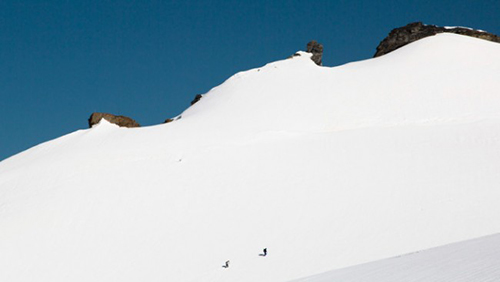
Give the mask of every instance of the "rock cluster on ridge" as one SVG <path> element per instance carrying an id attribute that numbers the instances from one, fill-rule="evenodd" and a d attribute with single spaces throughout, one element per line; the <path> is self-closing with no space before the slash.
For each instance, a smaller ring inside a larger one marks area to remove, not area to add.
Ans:
<path id="1" fill-rule="evenodd" d="M 421 22 L 414 22 L 398 28 L 393 29 L 385 39 L 383 39 L 377 47 L 374 57 L 378 57 L 391 52 L 405 45 L 426 37 L 435 35 L 439 33 L 452 33 L 474 37 L 500 43 L 500 37 L 490 33 L 483 31 L 460 27 L 440 27 L 433 25 L 426 25 Z"/>
<path id="2" fill-rule="evenodd" d="M 203 98 L 203 95 L 199 94 L 198 93 L 195 97 L 190 103 L 191 107 L 193 105 L 199 101 Z M 181 116 L 180 116 L 176 118 L 170 118 L 164 119 L 166 120 L 162 123 L 166 124 L 164 123 L 169 123 L 181 118 Z"/>
<path id="3" fill-rule="evenodd" d="M 191 105 L 193 105 L 199 101 L 203 96 L 201 94 L 197 94 L 193 100 L 191 101 Z"/>
<path id="4" fill-rule="evenodd" d="M 322 64 L 323 45 L 314 40 L 313 40 L 309 42 L 306 47 L 306 52 L 311 53 L 313 54 L 311 58 L 317 65 L 321 66 Z"/>
<path id="5" fill-rule="evenodd" d="M 99 123 L 103 118 L 110 122 L 111 123 L 115 124 L 121 127 L 130 127 L 128 128 L 136 127 L 140 127 L 140 124 L 138 123 L 134 120 L 128 117 L 124 116 L 117 116 L 112 114 L 106 113 L 99 113 L 96 112 L 92 113 L 88 120 L 89 125 L 89 129 L 90 128 L 95 124 Z"/>

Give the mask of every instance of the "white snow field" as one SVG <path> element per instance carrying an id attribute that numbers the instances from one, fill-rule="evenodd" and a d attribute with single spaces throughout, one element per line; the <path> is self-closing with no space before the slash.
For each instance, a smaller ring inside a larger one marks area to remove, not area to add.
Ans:
<path id="1" fill-rule="evenodd" d="M 402 282 L 487 282 L 500 281 L 500 234 L 493 235 L 463 242 L 442 246 L 432 249 L 383 260 L 337 270 L 294 281 L 295 282 Z"/>
<path id="2" fill-rule="evenodd" d="M 384 56 L 332 68 L 315 66 L 307 54 L 237 74 L 210 91 L 175 122 L 142 128 L 121 128 L 104 121 L 90 129 L 80 130 L 40 145 L 0 162 L 0 281 L 106 281 L 273 282 L 288 281 L 324 272 L 500 232 L 500 44 L 453 34 L 440 34 L 413 43 Z M 269 249 L 267 257 L 259 256 L 263 248 Z M 221 267 L 229 259 L 229 268 Z"/>

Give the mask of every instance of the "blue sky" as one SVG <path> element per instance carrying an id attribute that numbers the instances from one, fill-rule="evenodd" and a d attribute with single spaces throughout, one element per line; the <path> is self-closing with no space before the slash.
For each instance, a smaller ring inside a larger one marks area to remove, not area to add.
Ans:
<path id="1" fill-rule="evenodd" d="M 93 111 L 114 113 L 132 117 L 142 125 L 160 124 L 167 118 L 177 115 L 185 109 L 196 94 L 203 94 L 237 72 L 260 66 L 272 61 L 283 59 L 303 48 L 313 38 L 324 44 L 323 65 L 332 66 L 372 57 L 378 44 L 392 29 L 414 21 L 422 21 L 429 24 L 467 26 L 500 34 L 500 1 L 385 1 L 260 1 L 105 1 L 10 1 L 2 0 L 0 7 L 0 160 L 33 146 L 79 129 L 87 128 L 87 119 Z"/>

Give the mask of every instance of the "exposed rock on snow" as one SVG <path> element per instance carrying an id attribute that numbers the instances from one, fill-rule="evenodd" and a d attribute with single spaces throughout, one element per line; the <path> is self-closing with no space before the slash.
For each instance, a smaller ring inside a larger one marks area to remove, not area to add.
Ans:
<path id="1" fill-rule="evenodd" d="M 311 58 L 316 64 L 321 66 L 322 64 L 323 45 L 314 40 L 312 40 L 307 44 L 306 51 L 313 54 Z"/>
<path id="2" fill-rule="evenodd" d="M 111 123 L 115 124 L 121 127 L 130 127 L 128 128 L 136 127 L 140 127 L 140 124 L 138 123 L 134 120 L 128 117 L 124 116 L 117 116 L 112 114 L 106 113 L 99 113 L 95 112 L 97 113 L 92 113 L 88 120 L 89 124 L 89 128 L 98 123 L 104 118 L 105 119 Z"/>
<path id="3" fill-rule="evenodd" d="M 194 99 L 191 101 L 191 105 L 193 105 L 199 101 L 202 97 L 202 96 L 203 95 L 200 94 L 196 95 Z"/>
<path id="4" fill-rule="evenodd" d="M 405 45 L 426 37 L 435 35 L 439 33 L 452 33 L 474 37 L 500 43 L 500 37 L 487 32 L 463 27 L 440 27 L 433 25 L 426 25 L 421 22 L 415 22 L 392 30 L 386 38 L 377 46 L 377 50 L 374 57 L 378 57 L 393 51 Z"/>

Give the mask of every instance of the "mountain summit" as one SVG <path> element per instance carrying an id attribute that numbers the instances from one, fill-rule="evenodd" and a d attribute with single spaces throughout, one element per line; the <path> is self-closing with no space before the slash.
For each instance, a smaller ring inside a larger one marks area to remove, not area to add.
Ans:
<path id="1" fill-rule="evenodd" d="M 379 45 L 375 54 L 374 57 L 382 56 L 399 48 L 408 44 L 429 36 L 433 36 L 442 33 L 447 33 L 458 34 L 482 39 L 498 43 L 500 43 L 500 37 L 496 35 L 480 30 L 476 30 L 464 27 L 440 27 L 433 25 L 427 25 L 420 22 L 414 22 L 402 27 L 397 28 L 392 30 L 387 37 L 383 39 Z"/>

